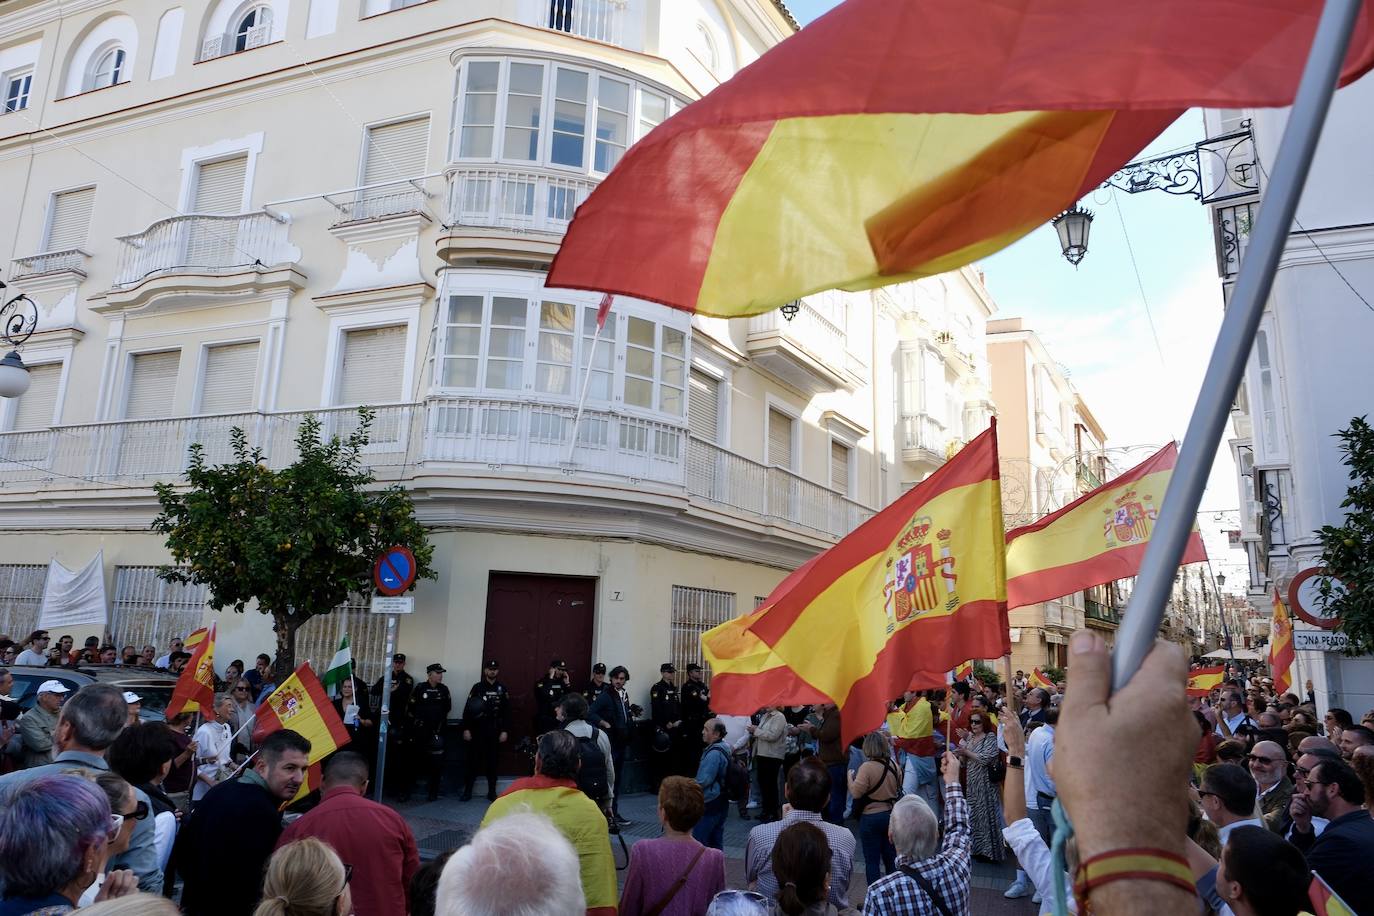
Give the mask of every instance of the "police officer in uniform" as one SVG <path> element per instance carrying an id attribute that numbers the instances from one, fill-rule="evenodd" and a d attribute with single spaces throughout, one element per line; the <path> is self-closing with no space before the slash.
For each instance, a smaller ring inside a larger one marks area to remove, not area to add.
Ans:
<path id="1" fill-rule="evenodd" d="M 479 768 L 485 771 L 488 785 L 488 800 L 495 802 L 499 746 L 508 739 L 509 695 L 506 687 L 499 682 L 499 662 L 489 659 L 483 666 L 483 678 L 471 687 L 465 706 L 463 720 L 463 738 L 467 746 L 463 802 L 471 799 Z"/>
<path id="2" fill-rule="evenodd" d="M 701 740 L 701 735 L 706 721 L 711 718 L 709 686 L 704 682 L 702 665 L 691 663 L 686 667 L 687 677 L 681 688 L 681 710 L 683 723 L 684 745 L 684 765 L 690 765 L 695 774 L 696 763 L 705 747 Z"/>
<path id="3" fill-rule="evenodd" d="M 533 734 L 536 738 L 559 727 L 555 712 L 562 697 L 570 691 L 566 662 L 557 658 L 550 662 L 548 675 L 534 684 L 534 694 L 536 705 Z"/>
<path id="4" fill-rule="evenodd" d="M 582 691 L 583 697 L 587 700 L 589 708 L 594 705 L 599 695 L 608 688 L 607 679 L 607 668 L 604 663 L 598 662 L 593 666 L 591 679 Z"/>
<path id="5" fill-rule="evenodd" d="M 409 701 L 414 688 L 414 679 L 405 669 L 407 659 L 405 653 L 395 653 L 392 660 L 391 691 L 389 697 L 387 768 L 386 778 L 394 786 L 403 801 L 408 799 L 414 779 L 411 755 L 412 732 L 409 716 Z M 380 709 L 384 684 L 384 678 L 378 678 L 371 690 L 374 706 Z"/>
<path id="6" fill-rule="evenodd" d="M 427 679 L 411 693 L 410 715 L 414 730 L 412 752 L 415 758 L 414 777 L 423 773 L 426 779 L 428 799 L 432 801 L 438 798 L 445 752 L 443 729 L 452 706 L 449 688 L 441 682 L 445 671 L 441 664 L 433 663 L 426 668 Z"/>
<path id="7" fill-rule="evenodd" d="M 650 688 L 651 718 L 656 730 L 666 733 L 669 745 L 661 752 L 656 747 L 651 759 L 651 775 L 656 793 L 663 778 L 670 775 L 680 775 L 684 743 L 683 738 L 681 706 L 678 689 L 670 676 L 677 672 L 673 663 L 667 662 L 660 666 L 661 679 Z"/>

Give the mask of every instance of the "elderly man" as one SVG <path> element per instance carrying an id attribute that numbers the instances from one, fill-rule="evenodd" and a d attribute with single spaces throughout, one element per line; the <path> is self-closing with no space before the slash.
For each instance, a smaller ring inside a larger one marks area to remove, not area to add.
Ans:
<path id="1" fill-rule="evenodd" d="M 1322 758 L 1300 779 L 1292 802 L 1293 826 L 1291 841 L 1306 857 L 1309 865 L 1355 913 L 1374 914 L 1374 882 L 1370 881 L 1370 863 L 1374 861 L 1374 820 L 1363 806 L 1364 796 L 1363 786 L 1357 774 L 1345 761 Z M 1319 836 L 1312 822 L 1317 817 L 1324 817 L 1329 822 Z"/>
<path id="2" fill-rule="evenodd" d="M 1283 812 L 1286 811 L 1293 792 L 1293 785 L 1286 773 L 1288 760 L 1281 745 L 1272 741 L 1261 741 L 1254 746 L 1247 759 L 1249 770 L 1256 783 L 1259 795 L 1258 799 L 1266 825 L 1276 832 Z"/>
<path id="3" fill-rule="evenodd" d="M 723 849 L 723 833 L 725 820 L 728 814 L 729 799 L 726 789 L 726 777 L 732 758 L 731 750 L 725 742 L 726 729 L 719 719 L 713 718 L 706 721 L 701 728 L 701 739 L 706 748 L 702 751 L 695 778 L 704 791 L 705 807 L 704 814 L 693 829 L 694 839 L 706 846 L 717 849 Z"/>
<path id="4" fill-rule="evenodd" d="M 1200 787 L 1197 791 L 1204 814 L 1218 827 L 1219 841 L 1224 845 L 1231 831 L 1240 826 L 1267 826 L 1263 820 L 1256 816 L 1257 798 L 1256 780 L 1242 767 L 1232 764 L 1217 764 L 1208 768 L 1203 774 Z"/>
<path id="5" fill-rule="evenodd" d="M 944 841 L 940 843 L 939 824 L 934 813 L 922 798 L 906 795 L 895 805 L 890 818 L 889 835 L 897 852 L 897 871 L 882 877 L 868 888 L 862 911 L 870 916 L 958 916 L 968 913 L 971 861 L 971 838 L 969 826 L 969 810 L 959 782 L 959 762 L 956 755 L 946 752 L 941 767 L 944 784 Z"/>
<path id="6" fill-rule="evenodd" d="M 585 793 L 604 811 L 611 811 L 616 774 L 611 744 L 607 735 L 587 720 L 588 710 L 585 698 L 578 692 L 568 692 L 561 697 L 554 710 L 555 721 L 580 741 L 589 740 L 593 742 L 601 756 L 601 772 L 592 780 L 586 770 L 588 757 L 579 748 L 580 766 L 578 782 Z"/>
<path id="7" fill-rule="evenodd" d="M 70 691 L 61 681 L 49 680 L 40 684 L 34 707 L 21 717 L 18 729 L 22 741 L 21 766 L 27 768 L 42 766 L 52 762 L 55 754 L 54 741 L 60 711 L 64 698 Z"/>
<path id="8" fill-rule="evenodd" d="M 824 822 L 822 813 L 829 801 L 831 793 L 830 774 L 815 758 L 807 758 L 793 766 L 787 775 L 784 791 L 790 809 L 781 819 L 754 827 L 749 834 L 745 850 L 745 873 L 749 886 L 771 899 L 776 898 L 779 888 L 772 869 L 773 848 L 781 832 L 789 826 L 800 821 L 811 823 L 824 833 L 832 853 L 829 901 L 838 908 L 848 907 L 849 886 L 856 843 L 854 833 L 844 827 Z"/>
<path id="9" fill-rule="evenodd" d="M 63 705 L 54 734 L 54 746 L 58 753 L 51 763 L 12 773 L 0 778 L 0 789 L 18 785 L 40 776 L 79 770 L 109 771 L 110 767 L 105 758 L 106 752 L 125 726 L 128 711 L 120 689 L 108 684 L 89 684 L 73 694 Z M 140 890 L 155 893 L 162 892 L 163 874 L 156 846 L 154 819 L 146 817 L 136 823 L 127 851 L 110 858 L 109 868 L 126 867 L 136 875 Z M 145 806 L 150 806 L 150 799 L 144 791 L 136 789 L 137 799 Z"/>
<path id="10" fill-rule="evenodd" d="M 578 852 L 548 819 L 531 813 L 514 813 L 478 831 L 470 843 L 457 849 L 444 866 L 438 884 L 434 912 L 439 916 L 499 916 L 515 912 L 532 916 L 576 916 L 594 911 L 588 907 L 581 880 Z M 614 907 L 597 909 L 603 912 L 614 912 Z"/>
<path id="11" fill-rule="evenodd" d="M 193 740 L 197 748 L 195 778 L 192 788 L 192 802 L 198 802 L 217 784 L 230 775 L 232 733 L 230 724 L 235 712 L 234 700 L 228 694 L 217 694 L 213 701 L 214 720 L 202 723 L 196 731 Z"/>
<path id="12" fill-rule="evenodd" d="M 490 806 L 481 824 L 483 829 L 509 816 L 529 812 L 546 816 L 576 851 L 587 914 L 614 914 L 617 904 L 617 884 L 606 819 L 596 804 L 579 789 L 575 780 L 580 761 L 577 739 L 566 730 L 556 730 L 539 737 L 535 762 L 535 776 L 519 779 Z"/>

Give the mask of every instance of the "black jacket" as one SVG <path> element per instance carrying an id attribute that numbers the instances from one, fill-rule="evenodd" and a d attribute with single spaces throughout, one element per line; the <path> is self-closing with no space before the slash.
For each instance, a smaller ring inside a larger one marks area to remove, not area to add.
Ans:
<path id="1" fill-rule="evenodd" d="M 260 897 L 265 866 L 282 831 L 279 801 L 256 783 L 239 778 L 214 786 L 186 818 L 176 841 L 176 863 L 184 882 L 182 907 L 187 916 L 245 916 L 252 913 Z"/>
<path id="2" fill-rule="evenodd" d="M 628 737 L 628 712 L 617 691 L 612 687 L 601 692 L 591 706 L 587 718 L 596 725 L 603 721 L 609 723 L 609 735 L 613 741 L 625 741 Z"/>
<path id="3" fill-rule="evenodd" d="M 1306 856 L 1308 864 L 1356 914 L 1374 914 L 1374 837 L 1374 820 L 1366 809 L 1360 809 L 1330 821 L 1320 835 L 1293 833 L 1290 841 Z"/>
<path id="4" fill-rule="evenodd" d="M 507 688 L 499 681 L 489 684 L 483 679 L 473 685 L 470 690 L 463 714 L 463 728 L 470 731 L 475 730 L 494 735 L 501 731 L 509 731 L 509 694 Z"/>

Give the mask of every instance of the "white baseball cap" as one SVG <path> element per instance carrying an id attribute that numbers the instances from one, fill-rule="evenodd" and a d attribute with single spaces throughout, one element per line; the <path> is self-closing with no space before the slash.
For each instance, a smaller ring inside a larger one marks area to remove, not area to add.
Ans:
<path id="1" fill-rule="evenodd" d="M 127 704 L 133 704 L 131 703 L 141 702 L 141 697 L 137 694 L 131 691 L 125 691 L 123 694 L 123 698 Z"/>
<path id="2" fill-rule="evenodd" d="M 60 681 L 56 680 L 49 680 L 42 683 L 37 690 L 37 694 L 48 693 L 65 694 L 71 690 Z"/>

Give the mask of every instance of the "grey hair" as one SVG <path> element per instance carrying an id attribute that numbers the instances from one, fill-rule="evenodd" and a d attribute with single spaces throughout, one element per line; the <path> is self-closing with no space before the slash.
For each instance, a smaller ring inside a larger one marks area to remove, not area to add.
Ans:
<path id="1" fill-rule="evenodd" d="M 455 851 L 441 873 L 436 893 L 435 916 L 581 916 L 587 911 L 578 855 L 564 835 L 545 817 L 524 811 L 505 816 L 478 831 L 471 842 Z"/>
<path id="2" fill-rule="evenodd" d="M 102 752 L 112 744 L 126 725 L 128 716 L 127 705 L 123 698 L 123 691 L 112 685 L 96 683 L 83 686 L 66 701 L 60 713 L 60 721 L 72 725 L 76 743 L 90 751 Z"/>
<path id="3" fill-rule="evenodd" d="M 213 698 L 212 709 L 217 710 L 222 703 L 229 703 L 234 705 L 234 708 L 237 708 L 237 704 L 230 693 L 216 693 Z"/>
<path id="4" fill-rule="evenodd" d="M 108 841 L 111 824 L 111 810 L 104 791 L 93 782 L 78 775 L 57 774 L 38 777 L 0 791 L 0 879 L 7 895 L 19 897 L 45 897 L 72 883 L 81 875 L 87 851 Z"/>
<path id="5" fill-rule="evenodd" d="M 738 891 L 727 890 L 716 895 L 707 909 L 705 916 L 773 916 L 780 911 L 772 901 L 762 901 Z"/>
<path id="6" fill-rule="evenodd" d="M 541 735 L 537 743 L 538 769 L 540 774 L 552 778 L 563 778 L 570 779 L 575 777 L 580 763 L 577 739 L 563 728 Z"/>
<path id="7" fill-rule="evenodd" d="M 164 897 L 144 892 L 139 892 L 107 900 L 82 908 L 82 916 L 180 916 L 180 911 L 171 901 Z"/>
<path id="8" fill-rule="evenodd" d="M 897 854 L 919 861 L 934 855 L 938 847 L 939 835 L 937 818 L 926 801 L 919 796 L 907 795 L 898 801 L 890 814 L 889 833 Z"/>

